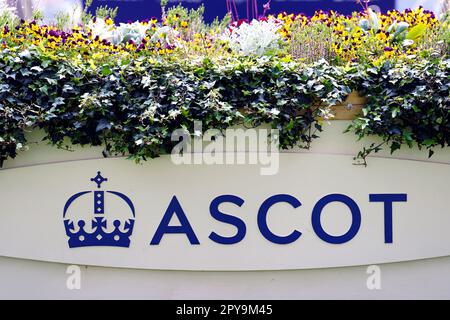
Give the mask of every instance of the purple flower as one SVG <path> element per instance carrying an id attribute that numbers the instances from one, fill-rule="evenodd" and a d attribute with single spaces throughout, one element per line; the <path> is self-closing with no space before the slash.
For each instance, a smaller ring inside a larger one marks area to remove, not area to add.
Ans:
<path id="1" fill-rule="evenodd" d="M 49 33 L 50 36 L 57 37 L 60 35 L 57 31 L 54 30 L 50 30 Z"/>

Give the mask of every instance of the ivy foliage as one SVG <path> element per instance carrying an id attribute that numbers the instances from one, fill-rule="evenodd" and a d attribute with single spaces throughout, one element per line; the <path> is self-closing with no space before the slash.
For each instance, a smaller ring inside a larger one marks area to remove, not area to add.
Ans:
<path id="1" fill-rule="evenodd" d="M 232 126 L 242 125 L 253 128 L 267 123 L 280 131 L 280 147 L 285 149 L 297 146 L 307 148 L 323 129 L 319 118 L 328 114 L 330 107 L 343 101 L 352 90 L 357 90 L 368 99 L 360 117 L 355 120 L 349 128 L 361 139 L 367 136 L 381 136 L 382 142 L 363 149 L 356 157 L 364 163 L 371 153 L 380 151 L 386 144 L 393 153 L 404 145 L 428 149 L 431 157 L 437 147 L 448 147 L 450 143 L 450 60 L 432 57 L 409 60 L 388 61 L 379 66 L 368 64 L 356 64 L 350 68 L 329 66 L 324 60 L 309 66 L 276 57 L 251 58 L 247 57 L 228 58 L 224 61 L 213 61 L 207 58 L 197 61 L 157 60 L 143 56 L 132 59 L 120 59 L 97 67 L 70 62 L 64 55 L 50 57 L 35 49 L 20 51 L 5 49 L 0 52 L 0 162 L 17 156 L 18 152 L 27 148 L 27 133 L 40 128 L 45 132 L 45 141 L 64 149 L 70 145 L 93 146 L 104 146 L 104 156 L 125 155 L 137 161 L 145 160 L 171 152 L 175 144 L 171 139 L 172 132 L 183 127 L 193 133 L 194 121 L 202 121 L 204 129 L 224 130 Z"/>
<path id="2" fill-rule="evenodd" d="M 393 63 L 388 61 L 378 67 L 371 65 L 360 65 L 347 74 L 348 79 L 352 82 L 352 87 L 367 97 L 367 103 L 363 109 L 363 115 L 354 121 L 349 130 L 354 132 L 361 138 L 368 136 L 377 136 L 382 138 L 382 144 L 373 144 L 359 153 L 357 157 L 365 163 L 367 156 L 374 152 L 380 151 L 384 145 L 388 145 L 392 153 L 399 149 L 404 145 L 411 147 L 415 146 L 428 149 L 430 158 L 432 156 L 436 147 L 448 147 L 450 143 L 450 60 L 428 58 L 424 59 L 404 61 Z"/>
<path id="3" fill-rule="evenodd" d="M 84 64 L 77 65 L 64 58 L 62 52 L 58 57 L 46 55 L 36 49 L 31 48 L 20 52 L 5 48 L 0 54 L 0 162 L 17 156 L 18 152 L 27 148 L 26 133 L 36 129 L 43 129 L 47 142 L 62 148 L 72 145 L 93 146 L 105 145 L 104 155 L 125 155 L 137 161 L 153 158 L 171 151 L 175 143 L 171 141 L 171 134 L 176 129 L 185 128 L 193 132 L 194 121 L 202 121 L 204 130 L 211 128 L 222 130 L 235 125 L 254 127 L 267 123 L 280 130 L 280 146 L 285 149 L 295 146 L 308 147 L 322 127 L 317 119 L 325 113 L 327 108 L 343 100 L 352 90 L 346 84 L 344 70 L 329 65 L 324 61 L 308 66 L 273 58 L 236 57 L 217 63 L 206 58 L 199 61 L 179 61 L 157 60 L 143 56 L 128 60 L 124 59 L 97 67 Z"/>

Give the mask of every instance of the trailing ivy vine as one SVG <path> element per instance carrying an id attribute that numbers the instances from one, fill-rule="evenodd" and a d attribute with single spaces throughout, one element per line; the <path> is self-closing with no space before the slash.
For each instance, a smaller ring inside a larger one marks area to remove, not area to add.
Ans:
<path id="1" fill-rule="evenodd" d="M 355 120 L 348 130 L 353 131 L 361 138 L 368 136 L 376 136 L 381 137 L 382 143 L 374 144 L 360 152 L 357 157 L 365 164 L 367 156 L 374 152 L 380 151 L 386 144 L 393 153 L 404 145 L 411 147 L 415 146 L 428 149 L 430 158 L 434 153 L 435 148 L 440 147 L 444 148 L 450 146 L 450 60 L 434 59 L 430 58 L 392 63 L 388 61 L 379 67 L 373 66 L 359 66 L 351 72 L 346 75 L 353 83 L 352 87 L 367 97 L 367 103 L 363 109 L 362 116 Z"/>
<path id="2" fill-rule="evenodd" d="M 32 49 L 19 52 L 4 49 L 0 55 L 0 161 L 16 157 L 17 153 L 27 147 L 26 133 L 35 129 L 42 129 L 48 142 L 59 147 L 64 147 L 69 143 L 75 145 L 105 146 L 104 155 L 126 155 L 137 161 L 153 158 L 171 151 L 174 144 L 170 139 L 173 131 L 180 128 L 192 129 L 194 121 L 202 121 L 205 130 L 211 128 L 222 130 L 235 125 L 244 124 L 252 128 L 267 123 L 280 130 L 280 146 L 285 149 L 296 146 L 307 147 L 323 128 L 317 118 L 328 112 L 327 108 L 344 100 L 351 91 L 345 80 L 345 74 L 341 68 L 330 66 L 324 61 L 308 67 L 292 62 L 285 62 L 276 58 L 232 58 L 219 64 L 206 59 L 199 61 L 176 61 L 156 60 L 142 56 L 135 59 L 119 61 L 114 67 L 107 65 L 96 68 L 70 63 L 63 57 L 49 57 Z"/>

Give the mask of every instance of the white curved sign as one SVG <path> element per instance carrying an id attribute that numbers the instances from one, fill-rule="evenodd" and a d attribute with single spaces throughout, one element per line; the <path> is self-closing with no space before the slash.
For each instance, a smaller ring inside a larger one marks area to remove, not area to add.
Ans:
<path id="1" fill-rule="evenodd" d="M 0 170 L 0 255 L 4 256 L 74 264 L 151 269 L 184 270 L 268 270 L 336 267 L 402 261 L 450 255 L 450 211 L 448 202 L 450 174 L 450 165 L 398 159 L 371 159 L 368 167 L 353 166 L 350 156 L 291 153 L 280 155 L 280 172 L 273 176 L 261 176 L 256 166 L 174 166 L 167 156 L 141 165 L 122 159 L 86 160 Z"/>

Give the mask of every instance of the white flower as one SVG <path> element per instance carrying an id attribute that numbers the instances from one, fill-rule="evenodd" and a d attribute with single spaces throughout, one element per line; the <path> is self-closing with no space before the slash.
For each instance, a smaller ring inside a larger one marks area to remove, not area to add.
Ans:
<path id="1" fill-rule="evenodd" d="M 162 46 L 163 45 L 171 46 L 179 46 L 179 42 L 178 40 L 179 36 L 179 32 L 169 26 L 164 26 L 158 28 L 153 35 L 151 39 L 152 42 L 156 42 L 161 41 Z"/>
<path id="2" fill-rule="evenodd" d="M 279 110 L 275 108 L 272 109 L 268 112 L 271 117 L 274 118 L 275 118 L 280 114 L 280 110 Z"/>
<path id="3" fill-rule="evenodd" d="M 15 14 L 16 12 L 16 8 L 9 5 L 6 0 L 0 0 L 0 14 L 8 13 Z"/>
<path id="4" fill-rule="evenodd" d="M 281 25 L 276 19 L 271 19 L 267 20 L 254 20 L 250 23 L 244 23 L 237 27 L 232 27 L 231 30 L 225 38 L 230 43 L 230 47 L 234 50 L 242 53 L 245 55 L 252 55 L 263 56 L 272 50 L 276 50 L 280 48 L 280 43 L 282 38 L 278 31 L 281 27 Z"/>
<path id="5" fill-rule="evenodd" d="M 410 46 L 414 44 L 414 40 L 408 39 L 406 39 L 402 42 L 403 46 Z"/>
<path id="6" fill-rule="evenodd" d="M 132 41 L 137 44 L 140 44 L 145 37 L 147 32 L 150 27 L 150 25 L 149 24 L 145 25 L 137 21 L 137 22 L 125 24 L 124 23 L 120 23 L 120 24 L 116 31 L 121 39 L 120 43 L 121 42 L 125 43 L 131 41 Z"/>
<path id="7" fill-rule="evenodd" d="M 12 6 L 9 5 L 6 0 L 0 0 L 0 25 L 7 24 L 11 23 L 14 20 L 18 18 L 16 14 L 16 8 Z"/>
<path id="8" fill-rule="evenodd" d="M 147 118 L 153 121 L 154 119 L 155 121 L 155 115 L 158 108 L 158 106 L 155 102 L 154 105 L 152 102 L 152 105 L 148 107 L 146 111 L 143 114 L 143 118 Z"/>
<path id="9" fill-rule="evenodd" d="M 91 21 L 88 25 L 88 27 L 91 31 L 94 37 L 98 37 L 102 40 L 106 40 L 116 45 L 122 43 L 126 43 L 132 41 L 137 44 L 140 44 L 145 37 L 150 25 L 145 25 L 139 22 L 129 23 L 125 24 L 121 22 L 119 26 L 112 25 L 108 25 L 104 19 L 98 19 L 97 17 L 95 23 Z"/>
<path id="10" fill-rule="evenodd" d="M 169 118 L 175 119 L 177 116 L 181 114 L 181 111 L 179 110 L 170 110 L 169 113 Z"/>
<path id="11" fill-rule="evenodd" d="M 91 21 L 88 25 L 88 27 L 91 31 L 93 36 L 96 37 L 98 36 L 101 40 L 107 40 L 111 42 L 112 42 L 114 36 L 115 26 L 113 25 L 108 25 L 104 19 L 96 18 L 95 22 Z"/>

